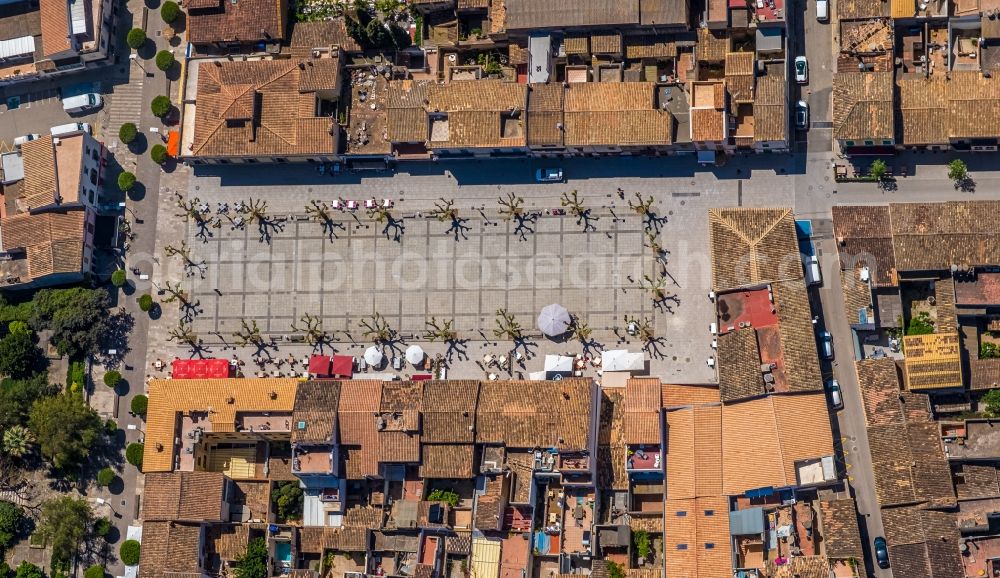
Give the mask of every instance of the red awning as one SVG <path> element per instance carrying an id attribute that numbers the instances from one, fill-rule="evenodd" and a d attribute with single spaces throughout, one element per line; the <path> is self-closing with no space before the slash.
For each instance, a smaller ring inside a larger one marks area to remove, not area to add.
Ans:
<path id="1" fill-rule="evenodd" d="M 224 359 L 191 359 L 187 360 L 175 360 L 172 365 L 172 379 L 211 379 L 226 378 L 230 377 L 230 364 L 228 360 Z"/>
<path id="2" fill-rule="evenodd" d="M 414 374 L 410 376 L 411 381 L 415 381 L 432 380 L 434 375 L 428 374 Z"/>
<path id="3" fill-rule="evenodd" d="M 345 378 L 351 378 L 353 375 L 353 359 L 351 356 L 337 355 L 332 356 L 332 368 L 331 373 L 334 377 Z"/>
<path id="4" fill-rule="evenodd" d="M 168 132 L 167 149 L 168 155 L 175 158 L 179 155 L 180 147 L 180 139 L 179 132 L 175 130 L 172 130 Z"/>
<path id="5" fill-rule="evenodd" d="M 308 371 L 311 375 L 315 375 L 317 377 L 329 377 L 331 363 L 330 356 L 326 355 L 312 355 L 309 360 Z"/>

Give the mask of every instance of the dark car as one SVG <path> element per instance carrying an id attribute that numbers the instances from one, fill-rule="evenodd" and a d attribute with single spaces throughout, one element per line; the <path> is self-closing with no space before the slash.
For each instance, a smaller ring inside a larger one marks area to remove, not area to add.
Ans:
<path id="1" fill-rule="evenodd" d="M 874 555 L 879 568 L 886 569 L 890 567 L 886 541 L 884 537 L 876 537 L 874 540 Z"/>

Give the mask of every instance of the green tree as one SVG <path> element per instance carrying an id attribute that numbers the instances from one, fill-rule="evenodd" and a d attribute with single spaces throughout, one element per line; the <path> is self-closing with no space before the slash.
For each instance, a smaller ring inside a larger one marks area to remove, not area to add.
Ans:
<path id="1" fill-rule="evenodd" d="M 290 520 L 296 520 L 300 519 L 302 515 L 303 497 L 303 492 L 297 481 L 287 481 L 278 483 L 272 495 L 272 503 L 276 506 L 278 522 L 284 523 Z"/>
<path id="2" fill-rule="evenodd" d="M 25 517 L 22 508 L 12 502 L 6 501 L 0 501 L 0 551 L 2 551 L 11 545 L 21 531 Z"/>
<path id="3" fill-rule="evenodd" d="M 32 331 L 25 321 L 18 320 L 9 322 L 11 323 L 8 326 L 8 332 L 12 334 L 21 334 L 30 335 Z"/>
<path id="4" fill-rule="evenodd" d="M 160 11 L 161 17 L 165 23 L 170 24 L 174 22 L 179 16 L 181 12 L 179 5 L 175 2 L 171 0 L 166 0 L 161 7 Z"/>
<path id="5" fill-rule="evenodd" d="M 427 500 L 430 501 L 439 501 L 447 503 L 453 508 L 457 506 L 460 500 L 458 493 L 450 489 L 435 489 L 428 495 Z"/>
<path id="6" fill-rule="evenodd" d="M 117 178 L 118 189 L 123 192 L 128 192 L 134 189 L 137 181 L 135 174 L 128 171 L 122 171 Z"/>
<path id="7" fill-rule="evenodd" d="M 112 273 L 111 280 L 113 286 L 117 287 L 121 287 L 125 285 L 127 279 L 126 272 L 122 269 L 117 269 Z M 127 173 L 122 173 L 123 175 Z"/>
<path id="8" fill-rule="evenodd" d="M 28 324 L 35 330 L 49 329 L 53 332 L 50 340 L 61 355 L 67 355 L 73 358 L 82 358 L 97 352 L 100 339 L 106 332 L 110 299 L 108 293 L 103 289 L 76 288 L 62 290 L 44 289 L 38 291 L 33 301 L 32 314 Z"/>
<path id="9" fill-rule="evenodd" d="M 85 498 L 78 498 L 71 496 L 63 496 L 46 501 L 42 506 L 40 518 L 36 531 L 49 542 L 52 548 L 52 566 L 69 562 L 77 552 L 80 546 L 84 541 L 93 522 L 93 514 L 90 506 Z"/>
<path id="10" fill-rule="evenodd" d="M 141 311 L 146 312 L 150 311 L 153 306 L 153 300 L 151 294 L 144 294 L 139 297 L 138 301 L 138 305 Z"/>
<path id="11" fill-rule="evenodd" d="M 235 566 L 234 571 L 236 578 L 265 578 L 269 575 L 267 562 L 268 556 L 266 541 L 262 538 L 257 538 L 249 542 L 246 551 L 243 556 L 238 559 Z"/>
<path id="12" fill-rule="evenodd" d="M 0 578 L 9 578 L 12 572 L 9 565 L 4 561 L 0 559 Z"/>
<path id="13" fill-rule="evenodd" d="M 155 96 L 151 103 L 151 112 L 159 118 L 163 118 L 169 113 L 172 106 L 172 103 L 169 97 L 164 95 Z"/>
<path id="14" fill-rule="evenodd" d="M 143 29 L 138 28 L 134 28 L 129 31 L 126 41 L 129 47 L 136 50 L 140 48 L 145 44 L 147 37 Z"/>
<path id="15" fill-rule="evenodd" d="M 110 485 L 114 480 L 116 476 L 114 470 L 109 467 L 105 467 L 100 470 L 97 475 L 97 482 L 98 486 L 102 487 L 106 487 Z"/>
<path id="16" fill-rule="evenodd" d="M 103 431 L 104 423 L 93 409 L 87 406 L 79 395 L 66 392 L 59 395 L 39 400 L 33 404 L 29 418 L 29 427 L 37 438 L 42 455 L 59 470 L 75 470 L 85 461 Z"/>
<path id="17" fill-rule="evenodd" d="M 27 561 L 22 561 L 15 571 L 15 578 L 45 578 L 44 571 L 39 567 Z"/>
<path id="18" fill-rule="evenodd" d="M 144 444 L 135 442 L 128 444 L 126 451 L 126 461 L 137 468 L 141 470 L 143 461 L 144 448 Z"/>
<path id="19" fill-rule="evenodd" d="M 93 528 L 93 532 L 95 536 L 101 537 L 105 537 L 109 534 L 111 529 L 113 526 L 110 520 L 104 517 L 97 519 L 94 523 Z"/>
<path id="20" fill-rule="evenodd" d="M 965 180 L 968 176 L 968 171 L 966 163 L 960 159 L 954 159 L 948 163 L 948 178 L 957 183 Z"/>
<path id="21" fill-rule="evenodd" d="M 0 374 L 17 379 L 28 377 L 36 373 L 42 366 L 44 357 L 42 351 L 34 342 L 32 335 L 21 333 L 10 333 L 0 340 Z"/>
<path id="22" fill-rule="evenodd" d="M 126 145 L 134 141 L 138 134 L 138 129 L 134 123 L 123 123 L 119 130 L 119 139 Z"/>
<path id="23" fill-rule="evenodd" d="M 117 386 L 121 382 L 122 378 L 121 373 L 116 370 L 108 370 L 104 375 L 103 380 L 106 386 L 113 388 Z"/>
<path id="24" fill-rule="evenodd" d="M 9 456 L 18 458 L 23 457 L 28 454 L 34 441 L 34 437 L 30 431 L 25 427 L 21 425 L 14 425 L 4 430 L 2 438 L 2 450 Z"/>
<path id="25" fill-rule="evenodd" d="M 165 71 L 170 69 L 175 64 L 175 57 L 169 50 L 160 50 L 155 57 L 155 63 L 158 69 Z"/>
<path id="26" fill-rule="evenodd" d="M 992 389 L 983 396 L 981 400 L 985 407 L 984 412 L 989 417 L 1000 417 L 1000 389 Z"/>
<path id="27" fill-rule="evenodd" d="M 144 415 L 147 413 L 148 405 L 148 397 L 142 394 L 138 394 L 132 398 L 131 405 L 131 412 L 137 415 Z"/>
<path id="28" fill-rule="evenodd" d="M 645 559 L 649 556 L 651 549 L 649 534 L 643 530 L 636 530 L 632 536 L 634 544 L 636 548 L 636 552 L 639 559 Z"/>
<path id="29" fill-rule="evenodd" d="M 884 160 L 880 159 L 875 159 L 868 168 L 868 177 L 876 181 L 882 181 L 888 171 L 888 168 Z"/>
<path id="30" fill-rule="evenodd" d="M 93 565 L 86 569 L 84 574 L 84 578 L 104 578 L 105 574 L 105 571 L 103 567 L 99 565 Z"/>
<path id="31" fill-rule="evenodd" d="M 46 373 L 41 373 L 26 379 L 6 379 L 0 382 L 0 429 L 5 431 L 14 426 L 27 424 L 31 406 L 35 400 L 50 396 L 56 392 L 56 388 L 48 383 L 48 377 Z"/>
<path id="32" fill-rule="evenodd" d="M 132 566 L 139 563 L 141 551 L 141 546 L 139 542 L 135 540 L 127 540 L 121 544 L 119 552 L 119 557 L 122 563 L 128 566 Z"/>
<path id="33" fill-rule="evenodd" d="M 617 563 L 612 561 L 608 561 L 607 564 L 608 573 L 610 578 L 625 578 L 625 574 L 624 570 L 621 565 Z"/>
<path id="34" fill-rule="evenodd" d="M 151 148 L 150 152 L 150 156 L 153 161 L 158 164 L 162 164 L 167 161 L 168 156 L 166 147 L 161 144 L 156 144 Z"/>

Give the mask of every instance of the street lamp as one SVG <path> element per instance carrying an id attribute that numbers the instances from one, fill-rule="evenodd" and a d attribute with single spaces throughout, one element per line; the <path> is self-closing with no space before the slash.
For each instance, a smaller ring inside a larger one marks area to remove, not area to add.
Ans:
<path id="1" fill-rule="evenodd" d="M 129 60 L 139 66 L 139 67 L 144 73 L 148 78 L 154 76 L 146 70 L 143 65 L 141 61 L 138 57 L 138 53 L 131 53 L 129 56 Z"/>
<path id="2" fill-rule="evenodd" d="M 126 202 L 119 202 L 118 205 L 119 208 L 122 209 L 123 213 L 126 212 L 130 213 L 135 220 L 137 224 L 143 223 L 143 220 L 139 218 L 133 210 L 127 206 Z"/>

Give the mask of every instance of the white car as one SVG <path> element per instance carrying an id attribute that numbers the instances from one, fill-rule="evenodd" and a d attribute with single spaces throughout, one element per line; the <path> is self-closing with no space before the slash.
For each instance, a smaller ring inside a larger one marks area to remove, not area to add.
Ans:
<path id="1" fill-rule="evenodd" d="M 16 137 L 13 142 L 15 146 L 18 147 L 22 146 L 24 143 L 32 141 L 36 139 L 40 138 L 40 134 L 32 133 Z"/>
<path id="2" fill-rule="evenodd" d="M 536 181 L 541 182 L 563 182 L 563 172 L 561 168 L 548 168 L 546 169 L 538 169 L 536 172 Z"/>
<path id="3" fill-rule="evenodd" d="M 63 109 L 68 113 L 79 113 L 93 108 L 97 108 L 103 106 L 103 100 L 102 96 L 96 93 L 88 93 L 69 97 L 63 99 Z"/>
<path id="4" fill-rule="evenodd" d="M 806 56 L 797 56 L 794 61 L 794 73 L 796 82 L 800 84 L 806 84 L 808 81 L 808 64 Z"/>

